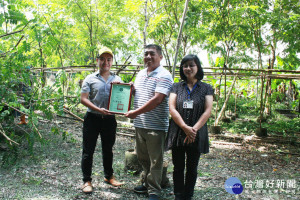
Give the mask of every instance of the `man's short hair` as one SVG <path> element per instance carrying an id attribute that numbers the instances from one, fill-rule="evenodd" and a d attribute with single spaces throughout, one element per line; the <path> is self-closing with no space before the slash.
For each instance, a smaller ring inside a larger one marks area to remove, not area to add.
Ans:
<path id="1" fill-rule="evenodd" d="M 156 49 L 157 53 L 160 55 L 162 55 L 162 50 L 161 46 L 154 44 L 149 44 L 145 46 L 145 49 L 153 48 Z"/>

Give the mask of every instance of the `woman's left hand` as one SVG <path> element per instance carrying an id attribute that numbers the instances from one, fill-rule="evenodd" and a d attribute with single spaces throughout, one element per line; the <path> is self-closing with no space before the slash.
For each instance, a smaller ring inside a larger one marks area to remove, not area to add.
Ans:
<path id="1" fill-rule="evenodd" d="M 185 136 L 184 144 L 187 143 L 185 144 L 189 144 L 193 142 L 190 138 L 186 137 Z"/>
<path id="2" fill-rule="evenodd" d="M 184 143 L 189 144 L 194 142 L 195 140 L 195 138 L 193 138 L 186 136 L 185 141 L 184 139 Z"/>
<path id="3" fill-rule="evenodd" d="M 196 138 L 197 132 L 193 127 L 187 126 L 183 129 L 186 135 L 186 137 L 184 141 L 184 143 L 185 143 L 189 144 L 194 142 Z"/>

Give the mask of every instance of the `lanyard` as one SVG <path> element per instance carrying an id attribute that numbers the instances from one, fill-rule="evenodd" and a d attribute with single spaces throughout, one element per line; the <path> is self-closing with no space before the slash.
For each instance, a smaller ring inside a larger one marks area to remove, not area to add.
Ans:
<path id="1" fill-rule="evenodd" d="M 196 88 L 197 84 L 197 82 L 193 87 L 191 91 L 189 89 L 186 84 L 186 88 L 188 95 L 188 99 L 190 100 L 191 99 L 191 95 L 192 91 Z"/>

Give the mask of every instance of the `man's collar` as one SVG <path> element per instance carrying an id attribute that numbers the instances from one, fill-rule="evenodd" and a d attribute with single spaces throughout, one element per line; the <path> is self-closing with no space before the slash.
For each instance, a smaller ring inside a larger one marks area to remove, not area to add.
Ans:
<path id="1" fill-rule="evenodd" d="M 98 77 L 100 77 L 100 71 L 94 73 L 97 73 L 95 75 Z M 110 75 L 113 76 L 117 75 L 115 73 L 110 71 Z"/>
<path id="2" fill-rule="evenodd" d="M 156 74 L 161 71 L 163 67 L 161 65 L 159 66 L 154 70 L 152 71 L 148 74 L 148 73 L 147 69 L 146 72 L 148 75 L 149 76 L 155 74 Z"/>

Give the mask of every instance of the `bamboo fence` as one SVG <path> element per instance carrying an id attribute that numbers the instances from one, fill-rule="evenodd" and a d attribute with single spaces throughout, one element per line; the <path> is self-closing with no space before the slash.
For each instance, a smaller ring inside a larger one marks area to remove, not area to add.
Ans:
<path id="1" fill-rule="evenodd" d="M 255 79 L 259 77 L 265 76 L 266 78 L 279 79 L 300 79 L 300 70 L 291 70 L 269 69 L 260 69 L 238 68 L 226 68 L 224 71 L 224 68 L 210 67 L 203 67 L 204 72 L 205 76 L 209 79 L 218 77 L 222 75 L 231 76 L 237 76 L 239 79 L 243 78 L 250 79 Z M 64 70 L 69 73 L 76 73 L 86 71 L 96 72 L 99 69 L 94 65 L 85 65 L 83 66 L 69 66 L 65 67 L 45 68 L 32 68 L 31 70 L 39 72 L 50 73 L 54 73 L 59 70 Z M 113 65 L 111 69 L 112 72 L 119 72 L 119 74 L 132 75 L 138 72 L 145 67 L 141 64 L 137 65 L 125 65 Z M 179 78 L 179 69 L 177 66 L 175 73 L 175 78 Z M 171 66 L 163 66 L 168 70 Z M 128 66 L 134 69 L 127 69 Z"/>

